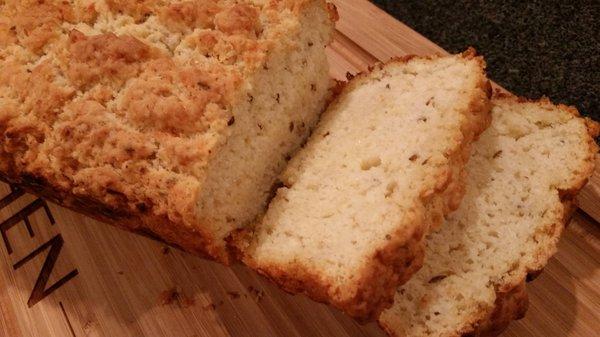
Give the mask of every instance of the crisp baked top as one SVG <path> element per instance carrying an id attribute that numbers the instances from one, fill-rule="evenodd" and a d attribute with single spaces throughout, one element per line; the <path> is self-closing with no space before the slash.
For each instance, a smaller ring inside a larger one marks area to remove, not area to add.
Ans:
<path id="1" fill-rule="evenodd" d="M 200 0 L 192 1 L 142 0 L 0 0 L 0 154 L 3 159 L 0 168 L 7 175 L 31 174 L 73 193 L 95 197 L 110 205 L 153 210 L 173 218 L 189 210 L 201 173 L 216 146 L 222 142 L 232 119 L 229 107 L 238 100 L 246 79 L 258 69 L 266 68 L 265 60 L 270 50 L 281 44 L 286 33 L 298 27 L 295 17 L 305 0 L 263 1 Z"/>

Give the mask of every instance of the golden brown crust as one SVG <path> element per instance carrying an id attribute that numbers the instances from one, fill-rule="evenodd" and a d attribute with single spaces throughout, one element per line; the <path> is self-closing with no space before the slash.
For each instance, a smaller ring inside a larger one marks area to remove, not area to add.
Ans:
<path id="1" fill-rule="evenodd" d="M 317 3 L 328 10 L 323 0 L 292 0 L 270 1 L 263 5 L 248 1 L 231 2 L 218 0 L 181 2 L 108 0 L 106 6 L 81 5 L 59 0 L 10 0 L 0 4 L 0 161 L 0 173 L 12 183 L 25 185 L 37 193 L 52 197 L 68 207 L 79 209 L 132 230 L 151 232 L 192 252 L 207 254 L 218 260 L 229 260 L 221 242 L 217 242 L 203 227 L 195 212 L 196 198 L 204 183 L 206 168 L 224 143 L 230 132 L 231 106 L 236 105 L 245 80 L 262 67 L 275 44 L 286 32 L 285 20 L 300 13 L 293 11 L 308 3 Z M 162 39 L 147 38 L 140 29 L 152 36 L 166 32 Z M 140 25 L 131 30 L 132 21 Z"/>
<path id="2" fill-rule="evenodd" d="M 248 256 L 244 257 L 244 262 L 279 285 L 288 292 L 305 294 L 317 301 L 331 304 L 360 321 L 368 321 L 377 318 L 381 312 L 392 305 L 397 286 L 406 282 L 422 265 L 424 250 L 423 240 L 429 229 L 442 223 L 445 215 L 457 208 L 464 194 L 464 178 L 463 169 L 470 155 L 470 143 L 490 125 L 491 93 L 490 85 L 484 73 L 485 64 L 482 58 L 476 56 L 474 50 L 470 49 L 461 56 L 468 60 L 475 59 L 481 67 L 480 77 L 474 95 L 469 98 L 469 105 L 463 113 L 466 121 L 461 129 L 462 137 L 447 154 L 448 162 L 439 175 L 431 190 L 423 191 L 421 198 L 426 210 L 419 219 L 414 221 L 415 225 L 410 233 L 400 230 L 390 236 L 387 244 L 376 251 L 370 259 L 369 265 L 359 272 L 360 277 L 356 285 L 357 292 L 350 297 L 337 296 L 334 286 L 300 264 L 281 266 L 257 264 Z M 373 71 L 391 63 L 407 63 L 417 56 L 407 56 L 392 60 L 385 64 L 378 64 L 370 68 L 370 72 L 362 73 L 351 77 L 353 81 L 343 86 L 342 91 L 352 90 L 352 86 Z M 236 243 L 241 250 L 248 240 L 242 239 Z M 428 56 L 423 59 L 434 59 L 442 56 Z M 240 236 L 248 238 L 247 232 Z M 338 96 L 332 105 L 340 100 Z"/>
<path id="3" fill-rule="evenodd" d="M 339 13 L 335 4 L 328 2 L 327 2 L 326 6 L 330 16 L 331 21 L 335 22 L 339 21 Z"/>
<path id="4" fill-rule="evenodd" d="M 17 179 L 10 178 L 0 172 L 0 180 L 10 184 L 17 185 L 29 192 L 44 198 L 62 206 L 84 214 L 92 218 L 153 239 L 183 250 L 206 258 L 219 260 L 225 262 L 229 260 L 229 256 L 221 256 L 222 252 L 216 247 L 211 246 L 210 236 L 197 229 L 189 227 L 181 222 L 175 222 L 166 217 L 134 215 L 124 207 L 112 206 L 88 196 L 80 196 L 58 189 L 54 186 L 51 186 L 41 178 L 24 174 Z M 137 205 L 141 214 L 147 213 L 150 209 L 147 204 L 141 203 Z"/>

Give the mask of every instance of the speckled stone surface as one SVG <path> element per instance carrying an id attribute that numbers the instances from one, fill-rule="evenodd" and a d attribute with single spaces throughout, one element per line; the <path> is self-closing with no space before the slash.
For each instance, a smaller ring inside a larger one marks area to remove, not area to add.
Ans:
<path id="1" fill-rule="evenodd" d="M 600 121 L 600 0 L 576 1 L 515 1 L 481 0 L 477 1 L 459 0 L 372 0 L 380 7 L 414 29 L 451 52 L 459 52 L 471 45 L 487 58 L 489 77 L 517 95 L 535 98 L 546 95 L 554 101 L 576 106 L 582 113 Z"/>

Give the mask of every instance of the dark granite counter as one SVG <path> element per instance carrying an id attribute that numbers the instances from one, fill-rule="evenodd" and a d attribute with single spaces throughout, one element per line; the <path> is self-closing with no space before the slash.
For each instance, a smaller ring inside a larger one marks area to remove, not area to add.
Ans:
<path id="1" fill-rule="evenodd" d="M 517 95 L 535 98 L 545 95 L 557 102 L 575 105 L 582 113 L 600 121 L 600 0 L 575 1 L 506 1 L 492 0 L 488 1 L 448 0 L 374 0 L 373 2 L 406 24 L 451 52 L 459 52 L 471 45 L 487 58 L 489 77 Z"/>

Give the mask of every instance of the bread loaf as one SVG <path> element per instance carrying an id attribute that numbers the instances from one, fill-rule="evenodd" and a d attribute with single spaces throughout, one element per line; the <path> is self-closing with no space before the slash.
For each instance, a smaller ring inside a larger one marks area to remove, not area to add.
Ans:
<path id="1" fill-rule="evenodd" d="M 247 0 L 168 1 L 146 0 L 67 1 L 7 0 L 0 3 L 0 175 L 8 182 L 18 184 L 67 206 L 132 230 L 156 237 L 187 250 L 224 261 L 230 259 L 224 242 L 230 232 L 247 224 L 263 211 L 276 178 L 286 163 L 286 158 L 304 141 L 329 98 L 330 81 L 324 47 L 331 39 L 335 11 L 322 0 L 251 1 Z"/>
<path id="2" fill-rule="evenodd" d="M 359 319 L 373 318 L 385 307 L 390 305 L 396 286 L 406 281 L 421 264 L 423 235 L 442 221 L 444 214 L 457 207 L 463 194 L 461 172 L 469 152 L 469 143 L 487 126 L 489 119 L 488 82 L 484 74 L 484 61 L 470 52 L 448 57 L 406 58 L 377 66 L 370 72 L 352 80 L 328 109 L 305 147 L 294 157 L 282 176 L 283 184 L 254 232 L 241 236 L 248 240 L 242 247 L 243 260 L 250 266 L 272 279 L 288 291 L 304 293 L 319 301 L 330 303 Z"/>
<path id="3" fill-rule="evenodd" d="M 593 137 L 598 135 L 598 125 L 579 117 L 575 109 L 561 105 L 555 106 L 547 100 L 527 101 L 512 97 L 499 97 L 494 100 L 492 125 L 475 144 L 472 156 L 467 166 L 467 192 L 460 207 L 439 230 L 428 237 L 424 266 L 412 279 L 398 289 L 393 307 L 381 315 L 379 322 L 392 336 L 406 337 L 439 336 L 490 336 L 499 334 L 510 322 L 523 316 L 527 308 L 525 285 L 527 274 L 537 275 L 556 251 L 559 238 L 574 208 L 573 199 L 579 189 L 583 187 L 594 168 L 594 158 L 598 150 Z"/>

